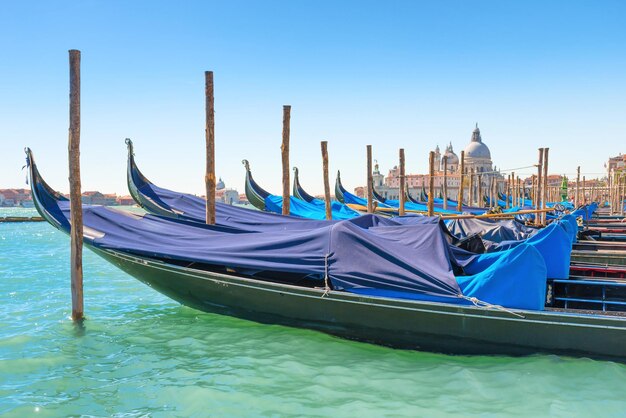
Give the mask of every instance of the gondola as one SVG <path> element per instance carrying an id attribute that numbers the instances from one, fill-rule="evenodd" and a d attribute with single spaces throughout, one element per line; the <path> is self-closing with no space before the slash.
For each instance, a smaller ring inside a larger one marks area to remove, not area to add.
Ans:
<path id="1" fill-rule="evenodd" d="M 245 186 L 245 191 L 246 197 L 251 204 L 258 209 L 264 211 L 266 210 L 266 206 L 265 199 L 271 194 L 266 191 L 254 181 L 250 168 L 248 160 L 243 159 L 242 163 L 244 166 L 246 171 Z"/>
<path id="2" fill-rule="evenodd" d="M 270 194 L 255 182 L 252 176 L 248 160 L 242 160 L 246 170 L 245 188 L 245 192 L 248 199 L 254 206 L 260 210 L 278 214 L 282 214 L 283 197 Z M 315 198 L 307 194 L 307 199 L 302 199 L 297 196 L 290 196 L 290 215 L 303 218 L 319 220 L 326 219 L 325 201 Z M 331 215 L 333 220 L 340 220 L 351 219 L 359 216 L 359 213 L 344 205 L 338 202 L 331 202 Z"/>
<path id="3" fill-rule="evenodd" d="M 302 187 L 299 181 L 299 171 L 297 167 L 293 168 L 294 173 L 293 188 L 292 192 L 293 196 L 307 202 L 313 202 L 316 198 L 305 191 Z"/>
<path id="4" fill-rule="evenodd" d="M 137 215 L 106 208 L 85 205 L 84 210 L 85 227 L 84 231 L 85 245 L 97 254 L 154 289 L 183 304 L 205 311 L 234 316 L 261 322 L 309 328 L 348 338 L 396 347 L 459 354 L 500 354 L 522 355 L 540 352 L 613 359 L 623 361 L 626 357 L 626 321 L 620 316 L 498 308 L 494 306 L 476 306 L 421 300 L 410 300 L 346 292 L 323 286 L 310 286 L 284 282 L 289 278 L 277 277 L 273 280 L 260 280 L 224 266 L 160 257 L 152 253 L 141 253 L 124 246 L 126 240 L 133 240 L 138 247 L 155 245 L 138 238 L 116 223 L 136 224 L 144 222 L 191 233 L 200 233 L 200 226 L 189 226 L 180 221 L 151 215 Z M 69 233 L 69 203 L 47 186 L 39 174 L 31 153 L 27 150 L 30 183 L 36 208 L 50 224 L 65 233 Z M 101 231 L 105 224 L 93 224 L 95 218 L 100 222 L 110 221 L 111 235 Z M 198 240 L 199 244 L 207 244 L 207 240 Z"/>

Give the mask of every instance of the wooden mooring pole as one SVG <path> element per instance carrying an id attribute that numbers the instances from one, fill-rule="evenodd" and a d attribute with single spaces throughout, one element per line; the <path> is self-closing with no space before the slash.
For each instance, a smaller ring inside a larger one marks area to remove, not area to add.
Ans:
<path id="1" fill-rule="evenodd" d="M 71 252 L 70 256 L 71 270 L 72 320 L 81 321 L 84 317 L 83 284 L 82 252 L 83 244 L 83 227 L 81 193 L 80 164 L 80 133 L 81 125 L 80 120 L 81 116 L 80 111 L 80 74 L 81 52 L 77 50 L 69 50 L 70 79 L 70 104 L 69 143 L 68 147 L 69 157 L 70 208 L 70 220 L 71 224 L 70 239 Z"/>
<path id="2" fill-rule="evenodd" d="M 281 148 L 282 160 L 282 179 L 283 183 L 282 198 L 282 215 L 290 215 L 290 174 L 289 151 L 290 127 L 290 117 L 291 105 L 283 105 L 283 119 L 282 142 Z"/>
<path id="3" fill-rule="evenodd" d="M 479 173 L 477 176 L 477 206 L 480 207 L 484 207 L 484 200 L 482 194 L 482 174 Z"/>
<path id="4" fill-rule="evenodd" d="M 535 205 L 537 211 L 542 209 L 541 195 L 542 196 L 541 190 L 542 188 L 542 177 L 543 155 L 543 148 L 539 148 L 539 153 L 537 169 L 537 182 L 536 197 L 536 201 Z M 542 220 L 540 215 L 541 214 L 537 213 L 535 219 L 536 225 L 540 225 Z"/>
<path id="5" fill-rule="evenodd" d="M 457 211 L 460 212 L 462 211 L 463 193 L 464 182 L 465 162 L 465 155 L 464 151 L 461 151 L 460 177 L 458 194 Z"/>
<path id="6" fill-rule="evenodd" d="M 510 190 L 511 179 L 511 175 L 510 174 L 505 178 L 507 178 L 504 183 L 504 194 L 506 195 L 506 199 L 504 203 L 504 208 L 507 209 L 509 208 L 509 200 L 511 197 L 509 190 Z"/>
<path id="7" fill-rule="evenodd" d="M 329 173 L 328 160 L 327 141 L 321 141 L 321 148 L 323 167 L 324 194 L 325 198 L 326 220 L 332 220 L 331 201 L 330 194 Z"/>
<path id="8" fill-rule="evenodd" d="M 428 216 L 434 216 L 434 181 L 435 169 L 434 164 L 435 154 L 432 150 L 429 155 L 429 184 L 428 207 L 427 205 L 428 211 Z"/>
<path id="9" fill-rule="evenodd" d="M 542 209 L 547 209 L 548 189 L 548 179 L 549 157 L 549 148 L 544 148 L 543 169 L 543 180 Z M 547 219 L 547 215 L 544 211 L 541 216 L 542 216 L 542 222 L 545 226 Z"/>
<path id="10" fill-rule="evenodd" d="M 443 156 L 443 167 L 444 171 L 443 176 L 443 195 L 444 193 L 443 200 L 443 209 L 447 211 L 448 205 L 447 206 L 448 201 L 448 197 L 447 180 L 447 156 Z"/>
<path id="11" fill-rule="evenodd" d="M 366 148 L 367 156 L 367 188 L 366 186 L 367 194 L 367 213 L 373 213 L 373 190 L 372 167 L 372 146 L 368 144 Z"/>
<path id="12" fill-rule="evenodd" d="M 403 147 L 399 151 L 399 172 L 400 170 L 399 177 L 400 175 L 399 182 L 399 215 L 404 217 L 405 213 L 405 197 L 406 192 L 405 187 L 406 182 L 405 177 L 405 155 Z"/>
<path id="13" fill-rule="evenodd" d="M 578 166 L 577 169 L 576 189 L 575 194 L 575 208 L 579 208 L 578 207 L 580 203 L 579 188 L 580 190 L 580 166 Z"/>
<path id="14" fill-rule="evenodd" d="M 205 175 L 206 211 L 206 224 L 212 225 L 215 224 L 215 212 L 216 208 L 215 201 L 216 182 L 215 171 L 215 152 L 214 109 L 214 83 L 212 71 L 205 71 L 205 129 L 206 151 L 206 171 Z"/>
<path id="15" fill-rule="evenodd" d="M 468 206 L 474 206 L 474 168 L 470 168 L 469 179 L 469 183 L 468 202 Z"/>

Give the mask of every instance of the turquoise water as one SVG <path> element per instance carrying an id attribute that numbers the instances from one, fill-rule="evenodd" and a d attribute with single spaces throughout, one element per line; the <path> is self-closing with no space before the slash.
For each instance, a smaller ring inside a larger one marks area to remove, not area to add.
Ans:
<path id="1" fill-rule="evenodd" d="M 313 331 L 266 325 L 197 311 L 172 302 L 91 253 L 84 253 L 86 321 L 83 329 L 76 327 L 68 318 L 70 314 L 68 238 L 45 223 L 0 224 L 0 416 L 88 416 L 323 416 L 344 417 L 413 416 L 510 416 L 605 417 L 626 416 L 626 366 L 617 363 L 550 356 L 523 357 L 453 356 L 397 350 L 344 340 Z"/>

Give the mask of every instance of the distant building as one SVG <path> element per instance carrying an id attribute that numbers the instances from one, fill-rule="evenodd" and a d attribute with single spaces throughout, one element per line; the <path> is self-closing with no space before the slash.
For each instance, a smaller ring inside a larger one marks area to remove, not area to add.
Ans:
<path id="1" fill-rule="evenodd" d="M 618 156 L 614 157 L 610 157 L 607 163 L 605 163 L 605 167 L 607 170 L 607 178 L 611 177 L 610 176 L 612 171 L 624 171 L 626 168 L 626 155 L 622 155 L 621 152 Z"/>
<path id="2" fill-rule="evenodd" d="M 493 166 L 489 148 L 483 143 L 479 128 L 476 124 L 469 143 L 464 150 L 466 174 L 474 172 L 474 196 L 478 195 L 478 183 L 480 179 L 482 195 L 488 194 L 494 181 L 499 192 L 503 191 L 504 176 Z M 447 194 L 449 199 L 457 199 L 460 183 L 460 159 L 453 149 L 451 141 L 442 156 L 438 145 L 435 149 L 435 173 L 434 184 L 436 196 L 442 195 L 445 171 L 447 180 Z M 397 165 L 390 169 L 386 177 L 380 173 L 378 164 L 376 162 L 373 174 L 373 181 L 375 190 L 384 197 L 388 199 L 399 199 L 400 174 Z M 422 188 L 428 190 L 430 177 L 426 174 L 405 174 L 405 180 L 411 196 L 418 197 Z M 365 196 L 367 192 L 367 187 L 358 187 L 354 189 L 357 196 Z M 469 180 L 466 175 L 464 187 L 469 188 Z"/>
<path id="3" fill-rule="evenodd" d="M 231 188 L 227 188 L 223 180 L 220 178 L 216 185 L 215 198 L 217 202 L 225 203 L 230 205 L 237 204 L 248 204 L 247 199 L 242 200 L 242 196 L 245 198 L 245 195 L 240 195 L 237 190 Z M 202 195 L 201 198 L 206 199 L 206 195 Z"/>
<path id="4" fill-rule="evenodd" d="M 32 198 L 31 193 L 29 189 L 0 189 L 0 206 L 11 207 L 33 207 L 34 205 Z"/>
<path id="5" fill-rule="evenodd" d="M 136 203 L 132 197 L 127 195 L 128 196 L 123 196 L 117 197 L 116 202 L 117 205 L 124 206 L 131 206 L 136 204 Z"/>
<path id="6" fill-rule="evenodd" d="M 83 193 L 82 194 L 81 199 L 83 204 L 98 205 L 110 206 L 117 204 L 117 194 L 104 194 L 98 191 L 88 191 Z"/>
<path id="7" fill-rule="evenodd" d="M 227 188 L 224 181 L 220 177 L 218 182 L 216 186 L 216 201 L 220 201 L 220 202 L 232 205 L 235 204 L 239 204 L 240 200 L 239 199 L 239 194 L 237 190 L 231 188 Z"/>

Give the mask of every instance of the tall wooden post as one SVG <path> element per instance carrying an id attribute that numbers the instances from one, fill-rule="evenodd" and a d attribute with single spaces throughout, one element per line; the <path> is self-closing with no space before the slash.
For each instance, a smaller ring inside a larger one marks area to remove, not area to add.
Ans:
<path id="1" fill-rule="evenodd" d="M 536 209 L 538 210 L 542 209 L 542 203 L 541 199 L 542 193 L 541 194 L 542 184 L 542 177 L 543 155 L 543 148 L 539 148 L 539 155 L 537 169 L 537 187 L 536 191 L 537 197 L 535 205 Z M 537 225 L 540 225 L 542 221 L 541 213 L 535 213 L 535 220 Z"/>
<path id="2" fill-rule="evenodd" d="M 624 178 L 622 173 L 621 178 L 621 185 L 619 197 L 619 214 L 624 217 L 624 196 L 626 196 L 626 178 Z"/>
<path id="3" fill-rule="evenodd" d="M 290 117 L 291 105 L 283 105 L 283 119 L 282 142 L 281 148 L 282 160 L 282 179 L 283 183 L 282 200 L 282 215 L 290 215 L 290 174 L 289 151 L 290 129 Z"/>
<path id="4" fill-rule="evenodd" d="M 494 209 L 497 205 L 497 177 L 493 176 L 491 178 L 491 189 L 490 206 Z"/>
<path id="5" fill-rule="evenodd" d="M 458 196 L 457 211 L 462 213 L 463 193 L 464 184 L 465 162 L 464 158 L 465 156 L 464 151 L 461 151 L 460 172 L 460 180 L 459 185 Z"/>
<path id="6" fill-rule="evenodd" d="M 537 206 L 537 179 L 535 174 L 533 174 L 531 178 L 532 183 L 531 188 L 532 188 L 531 192 L 532 196 L 532 203 L 536 208 Z"/>
<path id="7" fill-rule="evenodd" d="M 427 205 L 428 211 L 428 216 L 434 216 L 434 179 L 435 171 L 434 164 L 435 154 L 432 150 L 429 155 L 429 184 L 428 207 Z"/>
<path id="8" fill-rule="evenodd" d="M 214 83 L 212 71 L 205 71 L 205 129 L 206 151 L 206 171 L 205 175 L 206 211 L 206 224 L 212 225 L 215 224 L 215 192 L 216 188 L 215 165 L 215 143 L 214 120 Z"/>
<path id="9" fill-rule="evenodd" d="M 468 206 L 474 206 L 474 168 L 470 168 L 469 179 L 469 183 L 468 202 Z"/>
<path id="10" fill-rule="evenodd" d="M 479 173 L 477 176 L 477 183 L 478 181 L 477 188 L 477 206 L 480 207 L 484 207 L 484 200 L 482 194 L 482 174 Z"/>
<path id="11" fill-rule="evenodd" d="M 613 184 L 613 173 L 612 169 L 610 169 L 607 181 L 607 189 L 608 201 L 610 209 L 610 213 L 612 214 L 613 210 L 613 199 L 612 201 L 613 194 L 612 190 Z"/>
<path id="12" fill-rule="evenodd" d="M 372 165 L 372 146 L 367 144 L 367 204 L 367 213 L 373 213 L 373 188 Z"/>
<path id="13" fill-rule="evenodd" d="M 331 221 L 332 217 L 331 202 L 330 194 L 329 173 L 328 160 L 327 141 L 321 141 L 321 148 L 323 167 L 324 194 L 325 199 L 326 219 Z"/>
<path id="14" fill-rule="evenodd" d="M 505 203 L 505 209 L 509 209 L 510 205 L 509 206 L 510 196 L 510 190 L 511 176 L 509 173 L 505 182 L 505 188 L 504 193 L 506 198 Z"/>
<path id="15" fill-rule="evenodd" d="M 611 214 L 617 214 L 619 213 L 618 208 L 618 196 L 619 180 L 616 172 L 614 171 L 613 170 L 612 198 L 610 206 L 611 206 Z"/>
<path id="16" fill-rule="evenodd" d="M 586 205 L 587 203 L 586 190 L 586 176 L 583 176 L 582 185 L 582 195 L 583 205 Z"/>
<path id="17" fill-rule="evenodd" d="M 80 72 L 81 54 L 79 50 L 69 50 L 70 81 L 70 94 L 69 143 L 68 147 L 69 155 L 70 210 L 71 234 L 70 240 L 71 252 L 70 256 L 71 269 L 72 320 L 79 321 L 84 318 L 83 286 L 82 252 L 83 244 L 83 230 L 80 171 L 80 131 L 81 127 L 80 100 Z"/>
<path id="18" fill-rule="evenodd" d="M 576 189 L 575 194 L 575 206 L 577 209 L 580 203 L 579 191 L 580 187 L 580 166 L 578 166 L 577 169 Z"/>
<path id="19" fill-rule="evenodd" d="M 444 193 L 443 199 L 444 197 L 443 204 L 443 209 L 447 211 L 448 205 L 447 206 L 448 201 L 448 197 L 447 180 L 447 156 L 443 155 L 443 167 L 444 171 L 443 176 L 443 195 Z"/>
<path id="20" fill-rule="evenodd" d="M 543 169 L 543 182 L 542 209 L 547 209 L 547 202 L 548 180 L 549 158 L 549 148 L 544 148 Z M 542 214 L 542 221 L 545 226 L 547 219 L 547 215 L 544 211 Z"/>
<path id="21" fill-rule="evenodd" d="M 514 172 L 512 172 L 511 175 L 511 197 L 511 205 L 512 207 L 517 206 L 517 201 L 516 182 L 516 177 Z"/>
<path id="22" fill-rule="evenodd" d="M 406 185 L 405 176 L 405 155 L 404 150 L 402 147 L 399 151 L 399 164 L 400 176 L 399 181 L 400 179 L 399 186 L 399 215 L 404 217 L 405 213 L 405 198 L 406 190 L 405 183 Z"/>

